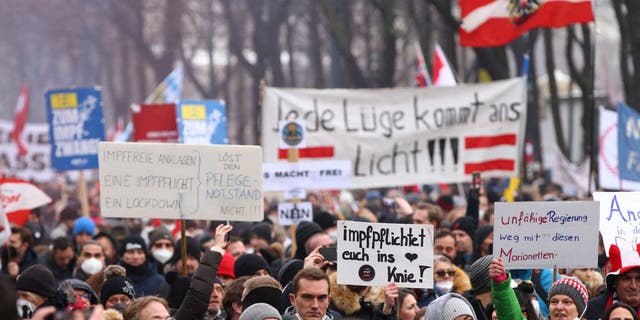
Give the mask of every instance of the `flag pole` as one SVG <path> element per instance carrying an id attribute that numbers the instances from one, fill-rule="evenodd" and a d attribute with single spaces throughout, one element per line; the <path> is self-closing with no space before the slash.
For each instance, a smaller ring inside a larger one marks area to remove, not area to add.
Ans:
<path id="1" fill-rule="evenodd" d="M 79 170 L 79 194 L 81 203 L 82 215 L 86 217 L 89 217 L 89 208 L 88 195 L 86 182 L 84 174 L 84 170 Z"/>

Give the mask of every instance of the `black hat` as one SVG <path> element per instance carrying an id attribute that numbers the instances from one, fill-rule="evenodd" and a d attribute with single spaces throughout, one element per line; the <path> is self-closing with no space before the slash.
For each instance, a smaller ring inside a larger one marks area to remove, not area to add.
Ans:
<path id="1" fill-rule="evenodd" d="M 328 212 L 324 211 L 321 211 L 314 215 L 313 220 L 316 224 L 317 224 L 324 230 L 337 226 L 337 218 L 333 215 Z"/>
<path id="2" fill-rule="evenodd" d="M 475 261 L 469 268 L 469 275 L 474 294 L 479 294 L 491 291 L 491 279 L 489 275 L 489 269 L 492 259 L 492 255 L 487 255 Z"/>
<path id="3" fill-rule="evenodd" d="M 296 243 L 297 249 L 294 258 L 300 259 L 304 259 L 307 254 L 305 249 L 305 245 L 306 241 L 314 235 L 318 233 L 322 233 L 323 229 L 316 223 L 307 221 L 303 221 L 299 223 L 295 233 Z"/>
<path id="4" fill-rule="evenodd" d="M 468 234 L 472 239 L 474 239 L 476 228 L 477 230 L 478 225 L 476 220 L 470 217 L 466 216 L 459 218 L 455 220 L 451 228 L 452 232 L 454 230 L 461 230 Z"/>
<path id="5" fill-rule="evenodd" d="M 282 266 L 278 272 L 277 277 L 280 283 L 283 287 L 287 285 L 294 278 L 298 271 L 302 270 L 304 266 L 304 261 L 299 259 L 292 259 L 287 262 Z"/>
<path id="6" fill-rule="evenodd" d="M 123 267 L 115 265 L 111 265 L 106 268 L 104 272 L 105 281 L 104 282 L 101 289 L 100 300 L 101 304 L 105 305 L 107 300 L 112 296 L 116 294 L 122 294 L 127 296 L 131 299 L 135 299 L 135 290 L 131 281 L 131 280 L 126 277 L 126 271 Z"/>
<path id="7" fill-rule="evenodd" d="M 476 230 L 474 240 L 475 244 L 475 248 L 479 248 L 487 237 L 493 232 L 493 226 L 491 225 L 485 225 L 480 227 Z M 480 253 L 479 251 L 476 253 Z"/>
<path id="8" fill-rule="evenodd" d="M 243 310 L 245 310 L 251 306 L 258 303 L 266 303 L 277 309 L 281 313 L 283 313 L 282 302 L 282 291 L 277 288 L 269 286 L 260 286 L 250 291 L 242 301 Z"/>
<path id="9" fill-rule="evenodd" d="M 164 239 L 169 240 L 172 244 L 174 240 L 170 231 L 166 228 L 162 226 L 161 226 L 149 233 L 149 243 L 150 247 L 156 242 L 159 240 Z"/>
<path id="10" fill-rule="evenodd" d="M 256 254 L 244 254 L 239 257 L 236 261 L 234 267 L 234 273 L 237 278 L 244 276 L 252 276 L 258 271 L 262 269 L 269 271 L 269 266 L 266 260 L 262 257 Z"/>
<path id="11" fill-rule="evenodd" d="M 201 248 L 199 242 L 195 239 L 191 237 L 186 237 L 186 248 L 187 256 L 190 256 L 200 260 L 201 256 Z M 171 260 L 172 262 L 176 262 L 182 258 L 182 252 L 181 247 L 182 243 L 182 239 L 175 242 L 173 256 Z"/>
<path id="12" fill-rule="evenodd" d="M 260 222 L 252 226 L 250 230 L 250 237 L 257 236 L 257 237 L 265 240 L 269 243 L 273 242 L 272 241 L 271 227 L 268 223 L 264 222 Z"/>
<path id="13" fill-rule="evenodd" d="M 147 251 L 147 247 L 146 244 L 144 240 L 141 236 L 137 235 L 133 235 L 126 237 L 122 242 L 122 244 L 120 250 L 120 255 L 122 256 L 126 251 L 131 250 L 139 249 L 143 250 L 146 255 Z"/>
<path id="14" fill-rule="evenodd" d="M 34 293 L 46 298 L 53 297 L 56 293 L 56 281 L 51 271 L 43 265 L 37 264 L 31 266 L 18 275 L 16 279 L 16 290 L 20 290 Z"/>

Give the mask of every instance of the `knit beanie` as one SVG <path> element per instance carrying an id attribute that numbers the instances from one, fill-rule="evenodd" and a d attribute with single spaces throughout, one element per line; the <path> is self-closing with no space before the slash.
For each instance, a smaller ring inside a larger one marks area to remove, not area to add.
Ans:
<path id="1" fill-rule="evenodd" d="M 294 258 L 300 259 L 304 259 L 307 255 L 305 248 L 306 241 L 314 235 L 318 233 L 322 233 L 323 229 L 316 223 L 307 221 L 301 221 L 298 226 L 295 233 L 296 247 L 296 252 Z"/>
<path id="2" fill-rule="evenodd" d="M 247 309 L 251 306 L 260 303 L 265 303 L 271 306 L 276 309 L 279 313 L 285 311 L 279 309 L 282 309 L 282 290 L 271 286 L 260 286 L 250 291 L 241 301 L 243 310 Z"/>
<path id="3" fill-rule="evenodd" d="M 491 279 L 488 272 L 492 259 L 492 255 L 487 255 L 475 261 L 469 268 L 469 275 L 474 294 L 479 294 L 491 291 Z"/>
<path id="4" fill-rule="evenodd" d="M 29 267 L 19 274 L 16 280 L 16 290 L 20 290 L 34 293 L 46 298 L 53 297 L 56 293 L 56 281 L 51 271 L 47 267 L 37 264 Z"/>
<path id="5" fill-rule="evenodd" d="M 466 216 L 456 219 L 454 222 L 451 229 L 452 231 L 456 230 L 460 230 L 465 232 L 466 233 L 473 239 L 474 239 L 475 233 L 478 226 L 476 220 L 470 217 Z"/>
<path id="6" fill-rule="evenodd" d="M 234 274 L 236 278 L 244 276 L 252 276 L 258 271 L 262 269 L 269 271 L 269 266 L 266 260 L 262 257 L 256 254 L 244 254 L 236 259 L 234 267 Z"/>
<path id="7" fill-rule="evenodd" d="M 201 248 L 199 242 L 195 239 L 191 237 L 186 237 L 186 251 L 187 255 L 196 259 L 200 261 L 201 255 Z M 175 242 L 173 256 L 171 260 L 172 262 L 176 262 L 182 258 L 182 251 L 181 247 L 182 243 L 182 239 Z"/>
<path id="8" fill-rule="evenodd" d="M 221 261 L 220 261 L 217 273 L 218 276 L 226 276 L 235 279 L 234 268 L 236 259 L 229 253 L 225 251 L 225 253 L 222 257 Z"/>
<path id="9" fill-rule="evenodd" d="M 589 298 L 588 292 L 585 286 L 578 278 L 574 277 L 565 277 L 559 280 L 558 280 L 550 287 L 548 296 L 551 298 L 555 295 L 560 294 L 568 296 L 572 299 L 576 306 L 580 315 L 582 315 L 586 308 Z"/>
<path id="10" fill-rule="evenodd" d="M 268 304 L 264 303 L 257 303 L 252 305 L 242 312 L 239 319 L 242 320 L 260 320 L 267 319 L 271 318 L 282 319 L 281 315 L 279 314 L 278 310 Z"/>
<path id="11" fill-rule="evenodd" d="M 104 276 L 105 280 L 102 285 L 100 297 L 100 303 L 105 305 L 107 300 L 112 296 L 116 294 L 122 294 L 127 296 L 131 299 L 135 299 L 135 290 L 131 281 L 126 276 L 126 271 L 123 267 L 115 265 L 109 265 L 104 271 Z"/>
<path id="12" fill-rule="evenodd" d="M 324 211 L 322 211 L 315 214 L 314 214 L 313 218 L 313 222 L 317 224 L 324 230 L 337 226 L 337 218 L 333 215 L 328 212 Z"/>
<path id="13" fill-rule="evenodd" d="M 139 235 L 132 235 L 127 237 L 122 241 L 120 251 L 120 256 L 122 256 L 126 251 L 131 250 L 139 249 L 143 250 L 144 253 L 147 254 L 147 247 L 145 242 L 143 238 Z"/>
<path id="14" fill-rule="evenodd" d="M 75 237 L 77 235 L 81 233 L 87 233 L 92 236 L 91 237 L 95 236 L 95 223 L 91 218 L 87 217 L 79 217 L 74 223 L 72 235 Z"/>
<path id="15" fill-rule="evenodd" d="M 493 232 L 493 226 L 491 225 L 484 225 L 486 226 L 481 226 L 477 229 L 475 233 L 474 240 L 475 248 L 479 249 L 482 244 L 487 237 Z"/>
<path id="16" fill-rule="evenodd" d="M 271 227 L 268 223 L 264 222 L 260 222 L 252 226 L 250 230 L 250 237 L 256 236 L 257 237 L 261 239 L 263 239 L 269 243 L 273 242 L 272 241 L 272 232 Z"/>
<path id="17" fill-rule="evenodd" d="M 287 285 L 291 281 L 292 281 L 295 276 L 299 271 L 303 269 L 304 265 L 304 261 L 299 259 L 291 259 L 284 264 L 278 271 L 277 278 L 283 287 Z"/>
<path id="18" fill-rule="evenodd" d="M 163 239 L 168 240 L 173 244 L 174 240 L 171 233 L 168 229 L 163 226 L 161 226 L 149 233 L 149 247 L 150 247 L 156 242 L 159 240 Z"/>
<path id="19" fill-rule="evenodd" d="M 444 304 L 442 312 L 442 320 L 452 320 L 458 317 L 463 315 L 467 315 L 472 316 L 475 320 L 475 314 L 469 303 L 462 297 L 456 296 L 451 296 L 451 298 Z"/>

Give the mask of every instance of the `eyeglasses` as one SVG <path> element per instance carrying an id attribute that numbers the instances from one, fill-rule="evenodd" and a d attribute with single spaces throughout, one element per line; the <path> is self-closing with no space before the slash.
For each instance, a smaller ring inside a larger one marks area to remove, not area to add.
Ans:
<path id="1" fill-rule="evenodd" d="M 443 276 L 448 275 L 450 277 L 454 277 L 455 275 L 455 270 L 440 270 L 435 272 L 439 277 L 445 277 Z"/>

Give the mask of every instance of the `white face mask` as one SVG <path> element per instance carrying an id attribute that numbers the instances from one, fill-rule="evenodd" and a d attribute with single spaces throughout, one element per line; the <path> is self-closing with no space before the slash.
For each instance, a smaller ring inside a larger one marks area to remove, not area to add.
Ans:
<path id="1" fill-rule="evenodd" d="M 30 302 L 26 300 L 22 299 L 18 299 L 16 302 L 16 305 L 18 313 L 18 317 L 21 319 L 30 319 L 33 315 L 34 311 L 36 310 L 36 306 Z"/>
<path id="2" fill-rule="evenodd" d="M 443 281 L 441 282 L 436 282 L 434 286 L 445 293 L 449 293 L 453 287 L 453 281 Z"/>
<path id="3" fill-rule="evenodd" d="M 166 263 L 171 259 L 173 255 L 173 251 L 172 250 L 164 249 L 159 249 L 152 252 L 152 256 L 161 264 L 165 264 Z"/>
<path id="4" fill-rule="evenodd" d="M 337 230 L 333 230 L 328 232 L 329 237 L 330 237 L 333 244 L 337 243 Z"/>
<path id="5" fill-rule="evenodd" d="M 95 258 L 91 258 L 86 260 L 81 264 L 81 270 L 90 275 L 92 275 L 100 271 L 103 267 L 103 262 Z"/>

